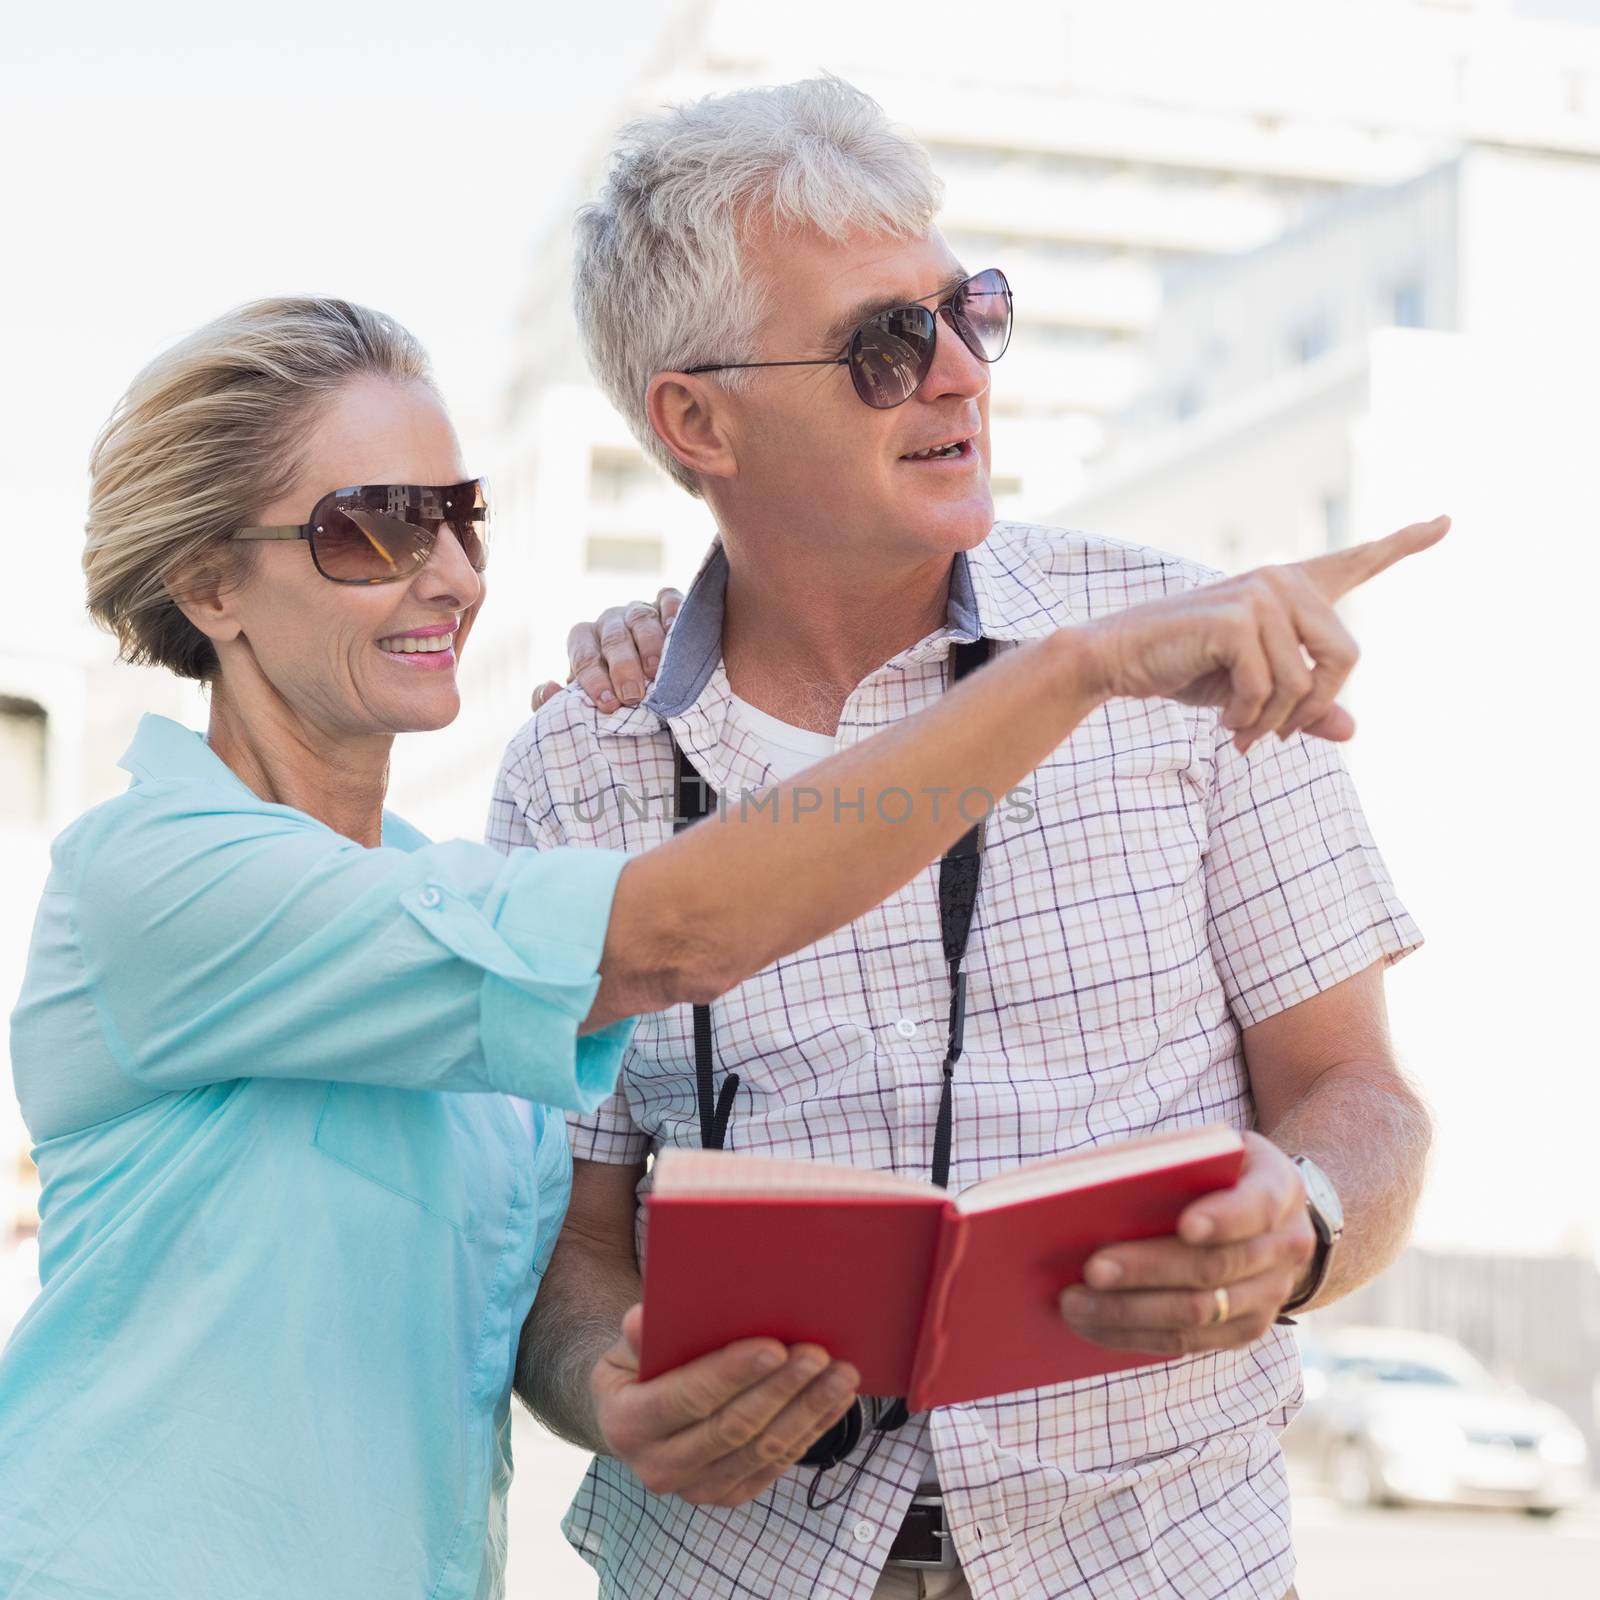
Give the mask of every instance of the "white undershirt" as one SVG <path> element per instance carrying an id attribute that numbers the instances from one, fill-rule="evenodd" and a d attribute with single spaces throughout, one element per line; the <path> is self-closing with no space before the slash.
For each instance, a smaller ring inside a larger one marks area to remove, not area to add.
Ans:
<path id="1" fill-rule="evenodd" d="M 835 753 L 835 736 L 799 727 L 778 719 L 735 696 L 730 696 L 732 716 L 757 745 L 763 761 L 771 769 L 775 781 L 785 781 L 806 768 Z"/>

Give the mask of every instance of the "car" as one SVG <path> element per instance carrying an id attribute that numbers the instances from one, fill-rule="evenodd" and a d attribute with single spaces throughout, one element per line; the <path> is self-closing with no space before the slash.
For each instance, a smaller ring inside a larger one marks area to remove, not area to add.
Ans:
<path id="1" fill-rule="evenodd" d="M 1306 1382 L 1305 1407 L 1284 1436 L 1285 1451 L 1304 1460 L 1343 1503 L 1366 1505 L 1442 1505 L 1515 1508 L 1535 1516 L 1552 1516 L 1584 1499 L 1590 1488 L 1589 1450 L 1583 1433 L 1562 1410 L 1492 1376 L 1464 1347 L 1445 1337 L 1406 1330 L 1350 1327 L 1307 1338 L 1302 1350 Z"/>

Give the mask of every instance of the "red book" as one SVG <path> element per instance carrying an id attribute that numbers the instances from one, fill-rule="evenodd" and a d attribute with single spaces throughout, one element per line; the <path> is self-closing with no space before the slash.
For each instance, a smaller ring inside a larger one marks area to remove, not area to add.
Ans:
<path id="1" fill-rule="evenodd" d="M 1170 1235 L 1190 1202 L 1238 1181 L 1244 1141 L 1233 1128 L 1207 1127 L 1105 1146 L 1019 1167 L 952 1196 L 930 1184 L 879 1172 L 711 1152 L 670 1149 L 657 1158 L 647 1212 L 641 1377 L 646 1380 L 742 1338 L 768 1336 L 789 1344 L 812 1341 L 859 1368 L 864 1393 L 906 1397 L 913 1411 L 1156 1363 L 1169 1357 L 1107 1349 L 1076 1337 L 1058 1314 L 1058 1293 L 1080 1280 L 1086 1260 L 1104 1244 Z"/>

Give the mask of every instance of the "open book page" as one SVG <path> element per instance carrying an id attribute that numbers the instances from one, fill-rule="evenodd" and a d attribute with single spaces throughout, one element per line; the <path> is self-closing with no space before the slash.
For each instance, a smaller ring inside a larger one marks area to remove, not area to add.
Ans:
<path id="1" fill-rule="evenodd" d="M 1242 1149 L 1242 1136 L 1231 1127 L 1215 1126 L 1170 1133 L 1083 1151 L 1064 1157 L 1030 1164 L 972 1186 L 954 1199 L 955 1206 L 965 1215 L 1055 1194 L 1059 1194 Z"/>
<path id="2" fill-rule="evenodd" d="M 674 1148 L 662 1151 L 654 1161 L 652 1193 L 661 1197 L 758 1197 L 791 1196 L 826 1198 L 865 1198 L 885 1194 L 931 1200 L 944 1198 L 930 1184 L 871 1169 L 857 1169 L 773 1158 L 742 1156 L 726 1152 Z"/>

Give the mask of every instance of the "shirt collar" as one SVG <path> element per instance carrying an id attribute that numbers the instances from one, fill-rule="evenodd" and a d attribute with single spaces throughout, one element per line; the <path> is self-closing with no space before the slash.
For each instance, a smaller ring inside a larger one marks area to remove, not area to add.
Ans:
<path id="1" fill-rule="evenodd" d="M 246 804 L 245 809 L 285 811 L 304 818 L 306 814 L 291 807 L 280 807 L 261 798 L 213 751 L 204 735 L 163 716 L 147 712 L 141 717 L 133 741 L 117 763 L 139 783 L 190 784 L 220 787 Z M 428 837 L 396 814 L 384 809 L 381 822 L 382 845 L 411 851 L 429 844 Z"/>
<path id="2" fill-rule="evenodd" d="M 969 552 L 957 552 L 953 562 L 945 626 L 912 649 L 920 656 L 947 644 L 985 638 L 1012 643 L 1040 637 L 1074 620 L 1043 571 L 1025 529 L 998 523 L 984 542 Z M 719 663 L 729 563 L 720 539 L 714 541 L 691 585 L 671 630 L 658 677 L 643 706 L 663 719 L 684 715 L 699 699 Z"/>
<path id="3" fill-rule="evenodd" d="M 655 682 L 643 705 L 662 719 L 680 715 L 694 704 L 711 677 L 720 658 L 722 628 L 728 572 L 727 560 L 720 538 L 714 541 L 687 593 L 670 632 Z"/>
<path id="4" fill-rule="evenodd" d="M 218 784 L 235 789 L 263 804 L 210 747 L 204 735 L 163 716 L 147 712 L 142 716 L 132 742 L 117 764 L 132 775 L 137 782 L 193 782 Z"/>

